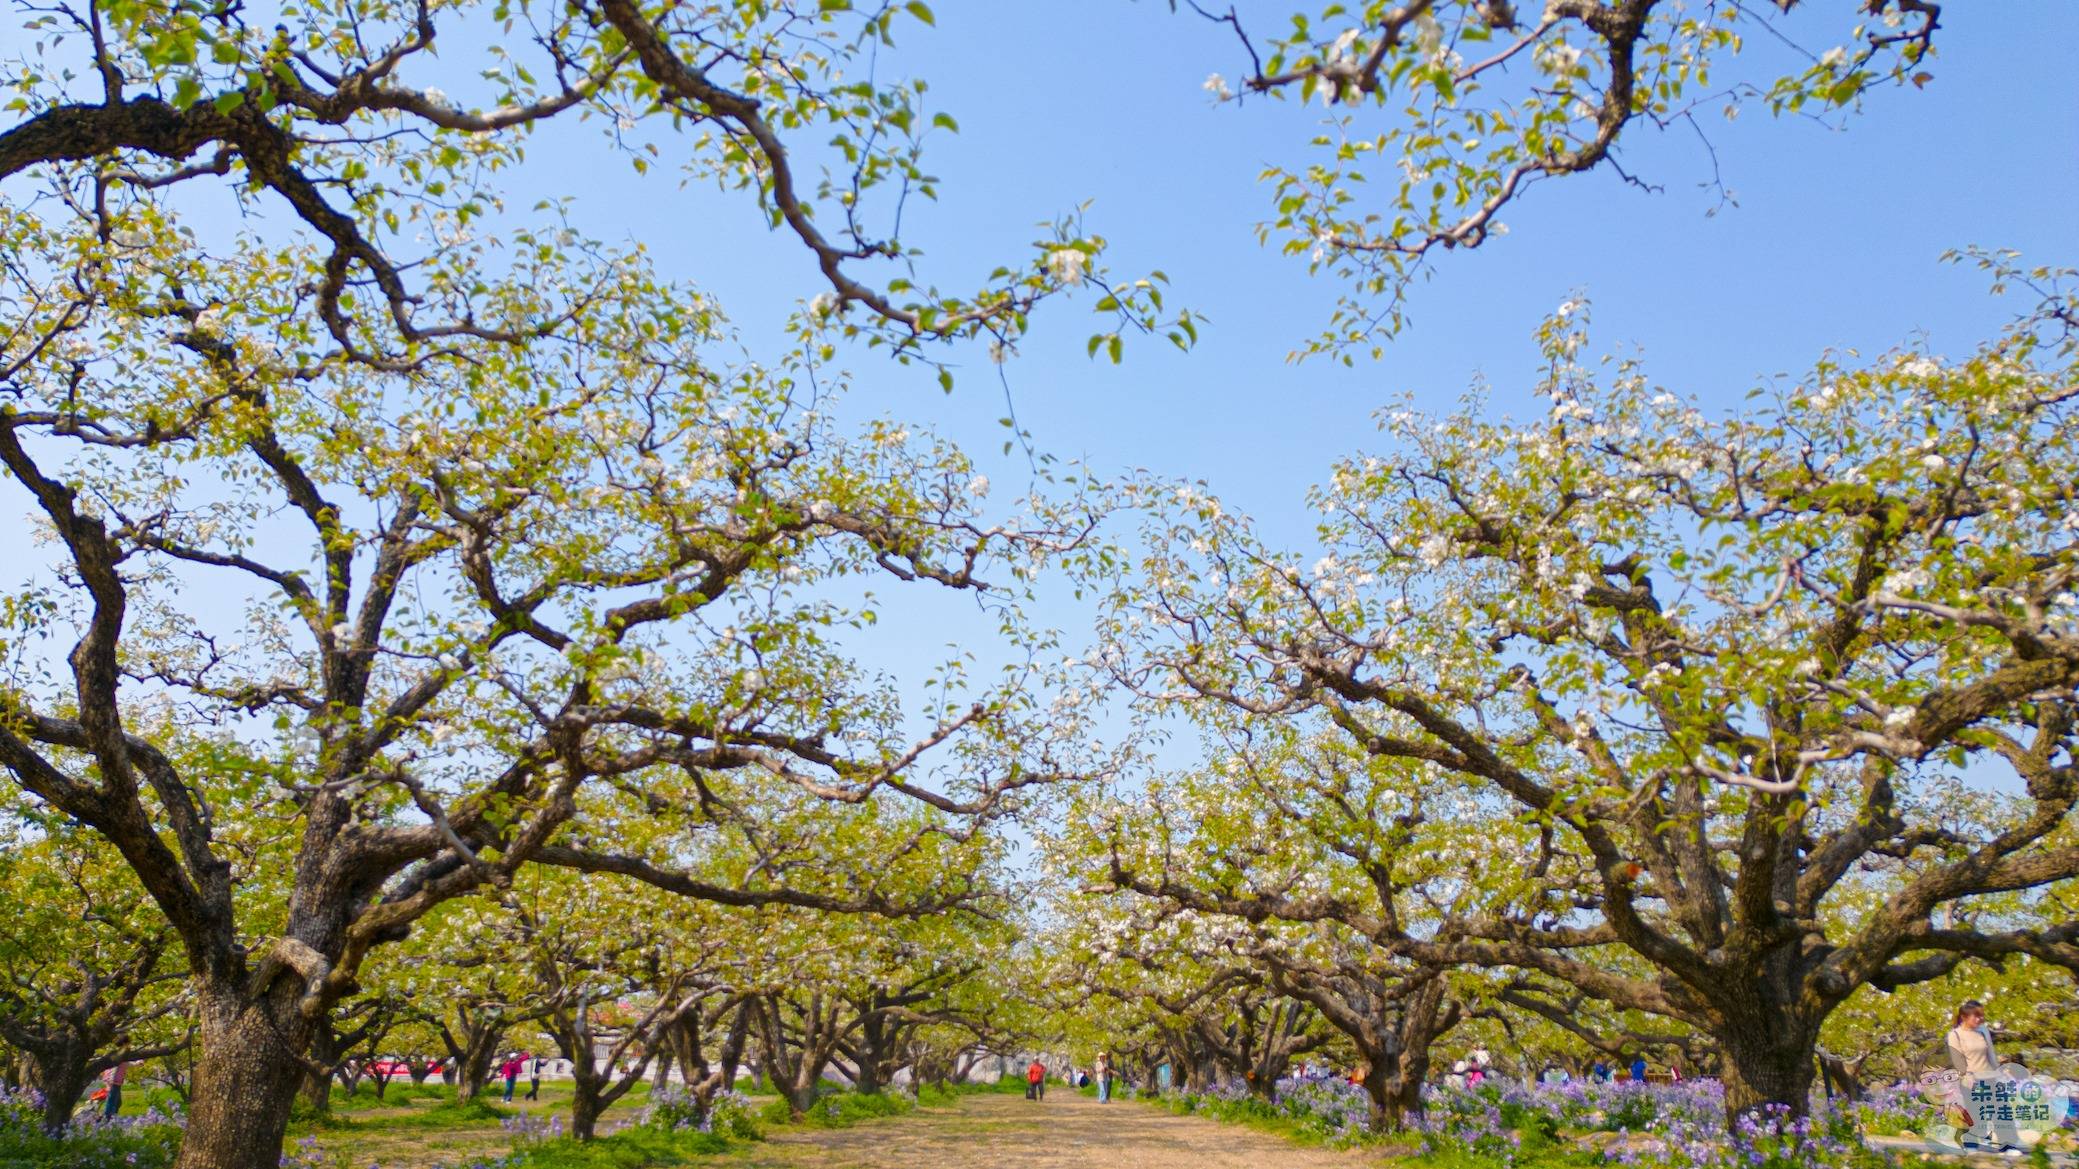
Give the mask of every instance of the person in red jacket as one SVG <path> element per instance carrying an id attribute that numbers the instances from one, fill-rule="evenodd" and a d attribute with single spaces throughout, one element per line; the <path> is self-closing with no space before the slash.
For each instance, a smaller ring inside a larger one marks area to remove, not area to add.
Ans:
<path id="1" fill-rule="evenodd" d="M 1044 1100 L 1044 1095 L 1047 1070 L 1041 1059 L 1035 1057 L 1026 1070 L 1027 1085 L 1027 1099 Z"/>
<path id="2" fill-rule="evenodd" d="M 504 1078 L 505 1084 L 503 1100 L 506 1104 L 512 1102 L 517 1079 L 524 1069 L 525 1063 L 520 1052 L 513 1051 L 499 1069 L 499 1074 Z"/>

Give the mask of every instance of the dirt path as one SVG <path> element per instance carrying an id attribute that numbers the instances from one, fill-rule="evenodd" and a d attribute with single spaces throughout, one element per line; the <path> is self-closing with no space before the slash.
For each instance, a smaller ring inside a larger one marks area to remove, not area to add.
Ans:
<path id="1" fill-rule="evenodd" d="M 960 1169 L 970 1166 L 1015 1166 L 1019 1169 L 1271 1169 L 1352 1169 L 1377 1162 L 1375 1154 L 1298 1147 L 1276 1136 L 1128 1102 L 1106 1104 L 1061 1091 L 1036 1104 L 1017 1096 L 990 1094 L 962 1098 L 955 1107 L 931 1109 L 843 1130 L 775 1132 L 764 1142 L 728 1159 L 732 1169 Z"/>

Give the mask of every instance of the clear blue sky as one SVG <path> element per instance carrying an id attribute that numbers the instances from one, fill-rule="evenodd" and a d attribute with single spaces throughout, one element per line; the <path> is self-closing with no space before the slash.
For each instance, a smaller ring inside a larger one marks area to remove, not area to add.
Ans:
<path id="1" fill-rule="evenodd" d="M 1209 71 L 1243 71 L 1226 31 L 1151 0 L 938 0 L 936 30 L 910 26 L 893 66 L 931 81 L 933 106 L 956 114 L 963 132 L 937 138 L 927 162 L 944 180 L 939 203 L 912 205 L 905 237 L 929 249 L 923 272 L 950 290 L 971 289 L 994 263 L 1025 258 L 1034 223 L 1092 199 L 1089 226 L 1111 239 L 1118 272 L 1165 268 L 1180 300 L 1212 319 L 1197 353 L 1184 357 L 1156 338 L 1133 346 L 1123 367 L 1085 358 L 1090 302 L 1053 306 L 1010 369 L 1018 413 L 1040 448 L 1111 471 L 1134 467 L 1209 480 L 1218 493 L 1299 541 L 1308 535 L 1300 496 L 1334 457 L 1368 441 L 1373 410 L 1402 392 L 1441 410 L 1483 375 L 1501 407 L 1524 412 L 1535 364 L 1529 334 L 1541 316 L 1578 289 L 1592 297 L 1600 342 L 1642 347 L 1657 381 L 1729 404 L 1766 375 L 1804 370 L 1828 346 L 1880 350 L 1923 331 L 1945 352 L 1964 351 L 2013 310 L 1987 297 L 1979 273 L 1936 263 L 1942 250 L 1973 244 L 2018 248 L 2034 262 L 2078 262 L 2079 80 L 2067 47 L 2079 40 L 2079 5 L 2056 0 L 1946 5 L 1934 81 L 1922 90 L 1882 89 L 1839 129 L 1749 106 L 1738 121 L 1705 120 L 1737 206 L 1708 217 L 1710 160 L 1691 134 L 1637 126 L 1624 147 L 1625 166 L 1666 189 L 1642 194 L 1606 171 L 1542 185 L 1509 216 L 1511 234 L 1473 253 L 1444 256 L 1436 280 L 1417 290 L 1411 327 L 1379 362 L 1288 364 L 1287 352 L 1323 325 L 1337 287 L 1253 240 L 1270 198 L 1256 177 L 1265 162 L 1301 160 L 1317 111 L 1266 101 L 1216 107 L 1201 87 Z M 819 290 L 817 273 L 792 238 L 769 234 L 740 198 L 636 179 L 601 158 L 592 130 L 534 152 L 547 179 L 599 175 L 597 190 L 579 190 L 582 221 L 646 239 L 668 272 L 716 292 L 755 347 L 794 302 Z M 1002 399 L 979 352 L 968 352 L 969 371 L 950 400 L 921 372 L 861 352 L 845 362 L 860 376 L 850 409 L 929 423 L 984 453 L 997 450 Z M 1809 2 L 1799 19 L 1816 49 L 1842 40 L 1856 4 Z M 1785 61 L 1779 47 L 1753 36 L 1744 77 Z M 1278 20 L 1289 5 L 1245 0 L 1241 10 Z"/>
<path id="2" fill-rule="evenodd" d="M 1336 456 L 1373 442 L 1371 413 L 1402 392 L 1441 410 L 1483 376 L 1498 408 L 1528 414 L 1536 322 L 1577 290 L 1591 296 L 1600 344 L 1642 347 L 1654 378 L 1675 389 L 1729 405 L 1769 374 L 1802 372 L 1829 346 L 1878 351 L 1923 332 L 1944 352 L 1965 351 L 2018 308 L 1987 297 L 1981 273 L 1936 262 L 1952 246 L 2015 247 L 2036 262 L 2079 262 L 2073 191 L 2079 176 L 2079 75 L 2066 54 L 2079 37 L 2079 5 L 2053 0 L 1948 5 L 1932 84 L 1875 92 L 1863 113 L 1831 126 L 1749 105 L 1738 120 L 1705 119 L 1735 206 L 1708 217 L 1710 160 L 1693 135 L 1637 126 L 1623 148 L 1626 168 L 1665 188 L 1644 194 L 1607 171 L 1541 185 L 1508 216 L 1512 233 L 1472 253 L 1444 256 L 1435 280 L 1416 290 L 1412 325 L 1378 362 L 1289 364 L 1285 355 L 1323 325 L 1338 287 L 1253 239 L 1270 197 L 1256 176 L 1266 162 L 1302 160 L 1317 112 L 1268 101 L 1216 107 L 1201 86 L 1209 72 L 1240 73 L 1242 64 L 1226 31 L 1149 0 L 938 0 L 936 30 L 909 29 L 893 67 L 930 79 L 934 106 L 956 114 L 963 132 L 936 140 L 928 163 L 944 179 L 939 203 L 913 205 L 904 237 L 929 249 L 923 272 L 948 289 L 971 289 L 994 263 L 1024 259 L 1034 224 L 1090 199 L 1089 225 L 1112 240 L 1117 271 L 1163 267 L 1175 280 L 1175 297 L 1211 318 L 1198 351 L 1185 357 L 1157 338 L 1132 346 L 1122 367 L 1085 358 L 1089 302 L 1051 306 L 1009 370 L 1019 417 L 1040 448 L 1111 473 L 1137 467 L 1207 482 L 1292 545 L 1312 536 L 1302 496 Z M 822 288 L 805 252 L 789 237 L 770 234 L 741 198 L 643 180 L 602 162 L 595 131 L 564 127 L 532 157 L 571 163 L 531 169 L 535 178 L 599 175 L 596 190 L 578 190 L 582 220 L 645 239 L 668 272 L 717 292 L 755 349 L 794 303 Z M 860 352 L 845 361 L 859 377 L 848 410 L 925 422 L 965 442 L 1006 486 L 1022 482 L 1022 458 L 997 459 L 1003 398 L 976 350 L 954 395 L 941 396 L 930 374 Z M 943 650 L 908 622 L 890 622 L 869 654 L 900 674 Z M 1799 35 L 1817 50 L 1843 39 L 1854 5 L 1828 0 L 1805 6 Z M 1754 36 L 1743 78 L 1789 67 L 1780 46 Z M 1044 614 L 1078 644 L 1088 636 L 1087 616 L 1068 605 Z M 1272 20 L 1289 6 L 1253 0 L 1240 6 Z M 944 598 L 919 598 L 935 635 Z"/>

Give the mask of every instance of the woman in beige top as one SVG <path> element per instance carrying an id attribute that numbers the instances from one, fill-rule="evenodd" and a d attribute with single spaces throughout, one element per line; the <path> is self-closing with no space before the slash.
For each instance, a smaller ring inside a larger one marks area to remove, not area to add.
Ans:
<path id="1" fill-rule="evenodd" d="M 1947 1035 L 1947 1045 L 1953 1068 L 1967 1081 L 1989 1076 L 1996 1072 L 1999 1065 L 1990 1036 L 1985 1027 L 1985 1010 L 1980 1002 L 1973 1000 L 1962 1003 L 1956 1013 L 1953 1027 Z"/>

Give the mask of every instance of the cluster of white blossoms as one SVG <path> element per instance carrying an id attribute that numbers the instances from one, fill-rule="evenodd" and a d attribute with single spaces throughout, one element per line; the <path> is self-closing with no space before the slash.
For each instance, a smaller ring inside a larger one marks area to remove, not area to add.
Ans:
<path id="1" fill-rule="evenodd" d="M 1579 67 L 1583 55 L 1581 50 L 1563 41 L 1541 43 L 1535 54 L 1535 61 L 1542 70 L 1553 75 L 1566 76 L 1574 74 Z"/>
<path id="2" fill-rule="evenodd" d="M 1910 597 L 1923 590 L 1933 583 L 1932 575 L 1924 569 L 1914 568 L 1891 572 L 1879 582 L 1878 593 L 1902 597 Z"/>
<path id="3" fill-rule="evenodd" d="M 1414 22 L 1414 43 L 1417 50 L 1423 57 L 1432 60 L 1442 59 L 1447 53 L 1444 47 L 1445 31 L 1430 9 L 1424 8 L 1417 16 Z"/>
<path id="4" fill-rule="evenodd" d="M 1053 278 L 1064 286 L 1080 286 L 1085 279 L 1089 257 L 1081 250 L 1074 248 L 1056 248 L 1046 255 L 1046 265 Z"/>

